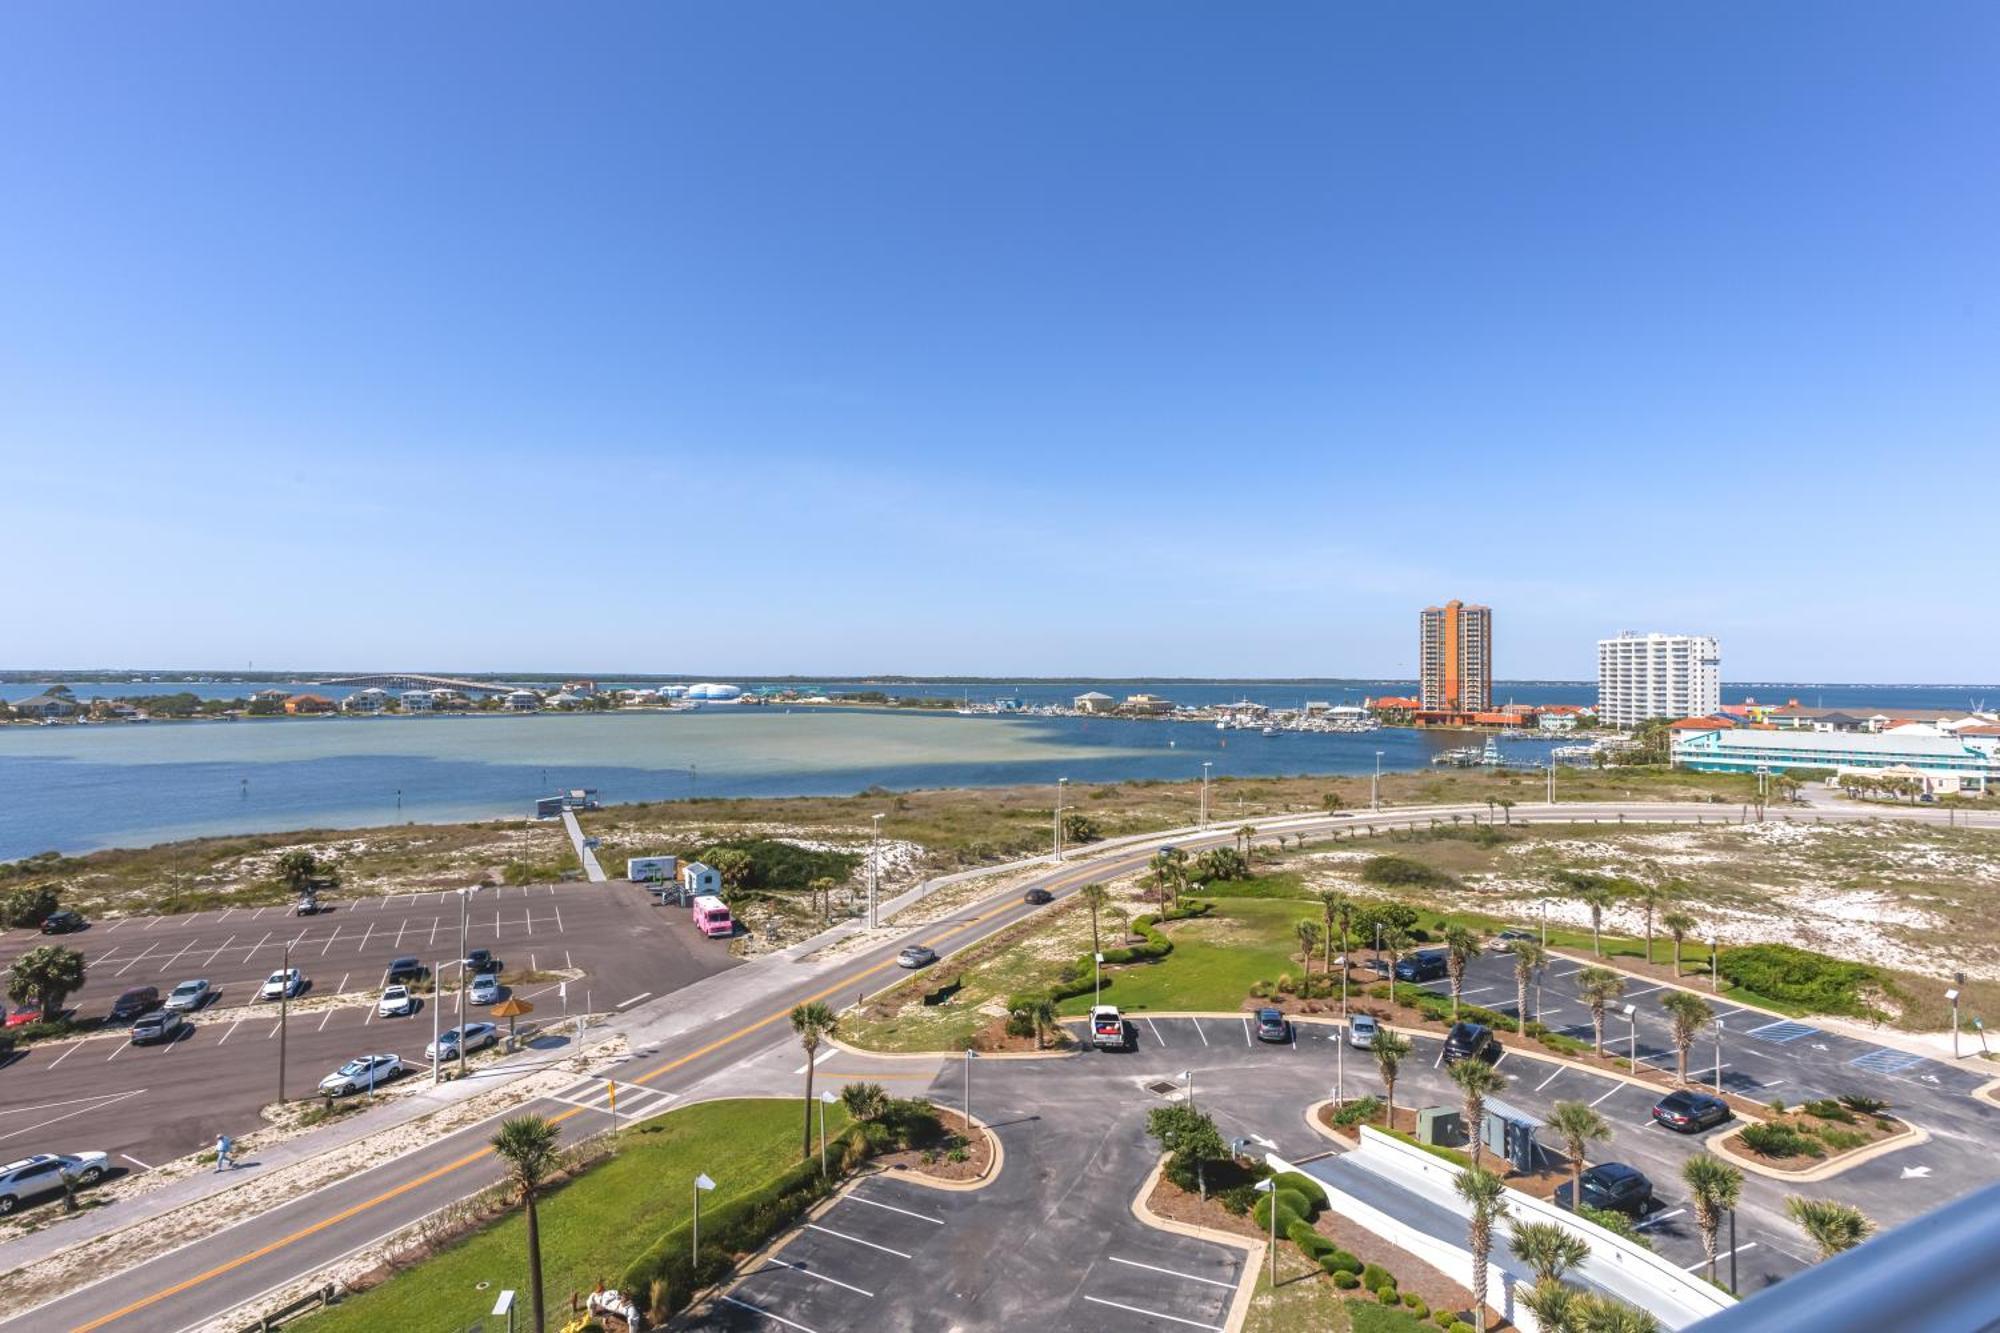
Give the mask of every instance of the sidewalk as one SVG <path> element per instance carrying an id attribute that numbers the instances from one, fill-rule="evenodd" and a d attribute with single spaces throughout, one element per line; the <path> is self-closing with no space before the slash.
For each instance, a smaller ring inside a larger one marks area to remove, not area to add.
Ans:
<path id="1" fill-rule="evenodd" d="M 597 859 L 594 850 L 590 847 L 573 810 L 565 808 L 560 814 L 588 881 L 594 883 L 607 883 L 607 877 Z"/>

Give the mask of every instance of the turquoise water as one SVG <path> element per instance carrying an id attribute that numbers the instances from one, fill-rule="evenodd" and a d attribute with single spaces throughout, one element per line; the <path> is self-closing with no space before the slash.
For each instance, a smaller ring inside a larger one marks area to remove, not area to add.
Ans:
<path id="1" fill-rule="evenodd" d="M 1394 729 L 1359 735 L 1224 733 L 1205 725 L 1084 718 L 1010 718 L 862 711 L 731 707 L 684 712 L 299 719 L 0 728 L 0 860 L 52 849 L 70 852 L 226 833 L 461 820 L 530 813 L 535 797 L 572 786 L 597 787 L 606 802 L 717 796 L 850 794 L 874 786 L 898 789 L 1199 777 L 1205 760 L 1217 776 L 1368 772 L 1379 749 L 1386 769 L 1418 768 L 1455 738 Z M 1526 758 L 1546 751 L 1538 741 L 1518 743 Z"/>

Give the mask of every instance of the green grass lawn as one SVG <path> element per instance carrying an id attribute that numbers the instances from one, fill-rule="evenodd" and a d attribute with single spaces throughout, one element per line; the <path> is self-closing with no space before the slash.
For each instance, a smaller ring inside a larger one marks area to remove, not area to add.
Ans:
<path id="1" fill-rule="evenodd" d="M 745 1099 L 696 1104 L 620 1134 L 618 1154 L 541 1201 L 539 1215 L 549 1327 L 558 1327 L 572 1291 L 588 1292 L 600 1277 L 612 1282 L 654 1240 L 685 1220 L 691 1210 L 691 1181 L 705 1171 L 719 1184 L 712 1205 L 760 1186 L 798 1159 L 803 1104 L 797 1099 Z M 500 1289 L 516 1288 L 525 1323 L 527 1292 L 525 1222 L 518 1210 L 389 1281 L 310 1319 L 312 1333 L 392 1329 L 469 1328 L 488 1318 Z M 845 1109 L 828 1107 L 827 1126 L 830 1137 L 847 1125 Z"/>
<path id="2" fill-rule="evenodd" d="M 1105 1000 L 1125 1010 L 1166 1009 L 1233 1010 L 1241 1006 L 1253 982 L 1299 969 L 1294 923 L 1302 918 L 1320 919 L 1319 904 L 1301 900 L 1227 898 L 1218 900 L 1209 916 L 1164 925 L 1176 948 L 1163 961 L 1109 969 Z M 1087 994 L 1064 1001 L 1059 1010 L 1065 1015 L 1087 1014 L 1093 999 Z"/>

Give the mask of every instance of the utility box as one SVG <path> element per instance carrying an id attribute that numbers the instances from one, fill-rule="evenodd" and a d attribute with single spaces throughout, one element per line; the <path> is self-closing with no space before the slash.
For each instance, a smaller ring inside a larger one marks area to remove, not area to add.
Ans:
<path id="1" fill-rule="evenodd" d="M 1418 1109 L 1416 1113 L 1416 1137 L 1419 1143 L 1435 1146 L 1455 1147 L 1465 1142 L 1461 1115 L 1457 1109 L 1439 1106 Z"/>
<path id="2" fill-rule="evenodd" d="M 1522 1173 L 1533 1173 L 1539 1165 L 1540 1149 L 1535 1132 L 1544 1124 L 1540 1118 L 1500 1100 L 1489 1098 L 1485 1104 L 1485 1120 L 1482 1139 L 1485 1148 Z"/>

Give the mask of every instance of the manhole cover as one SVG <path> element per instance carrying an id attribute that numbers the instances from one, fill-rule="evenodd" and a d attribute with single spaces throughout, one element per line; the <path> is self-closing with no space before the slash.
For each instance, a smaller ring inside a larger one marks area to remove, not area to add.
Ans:
<path id="1" fill-rule="evenodd" d="M 1175 1082 L 1162 1079 L 1153 1081 L 1144 1085 L 1147 1090 L 1158 1096 L 1165 1097 L 1177 1094 L 1180 1090 L 1180 1085 Z"/>

